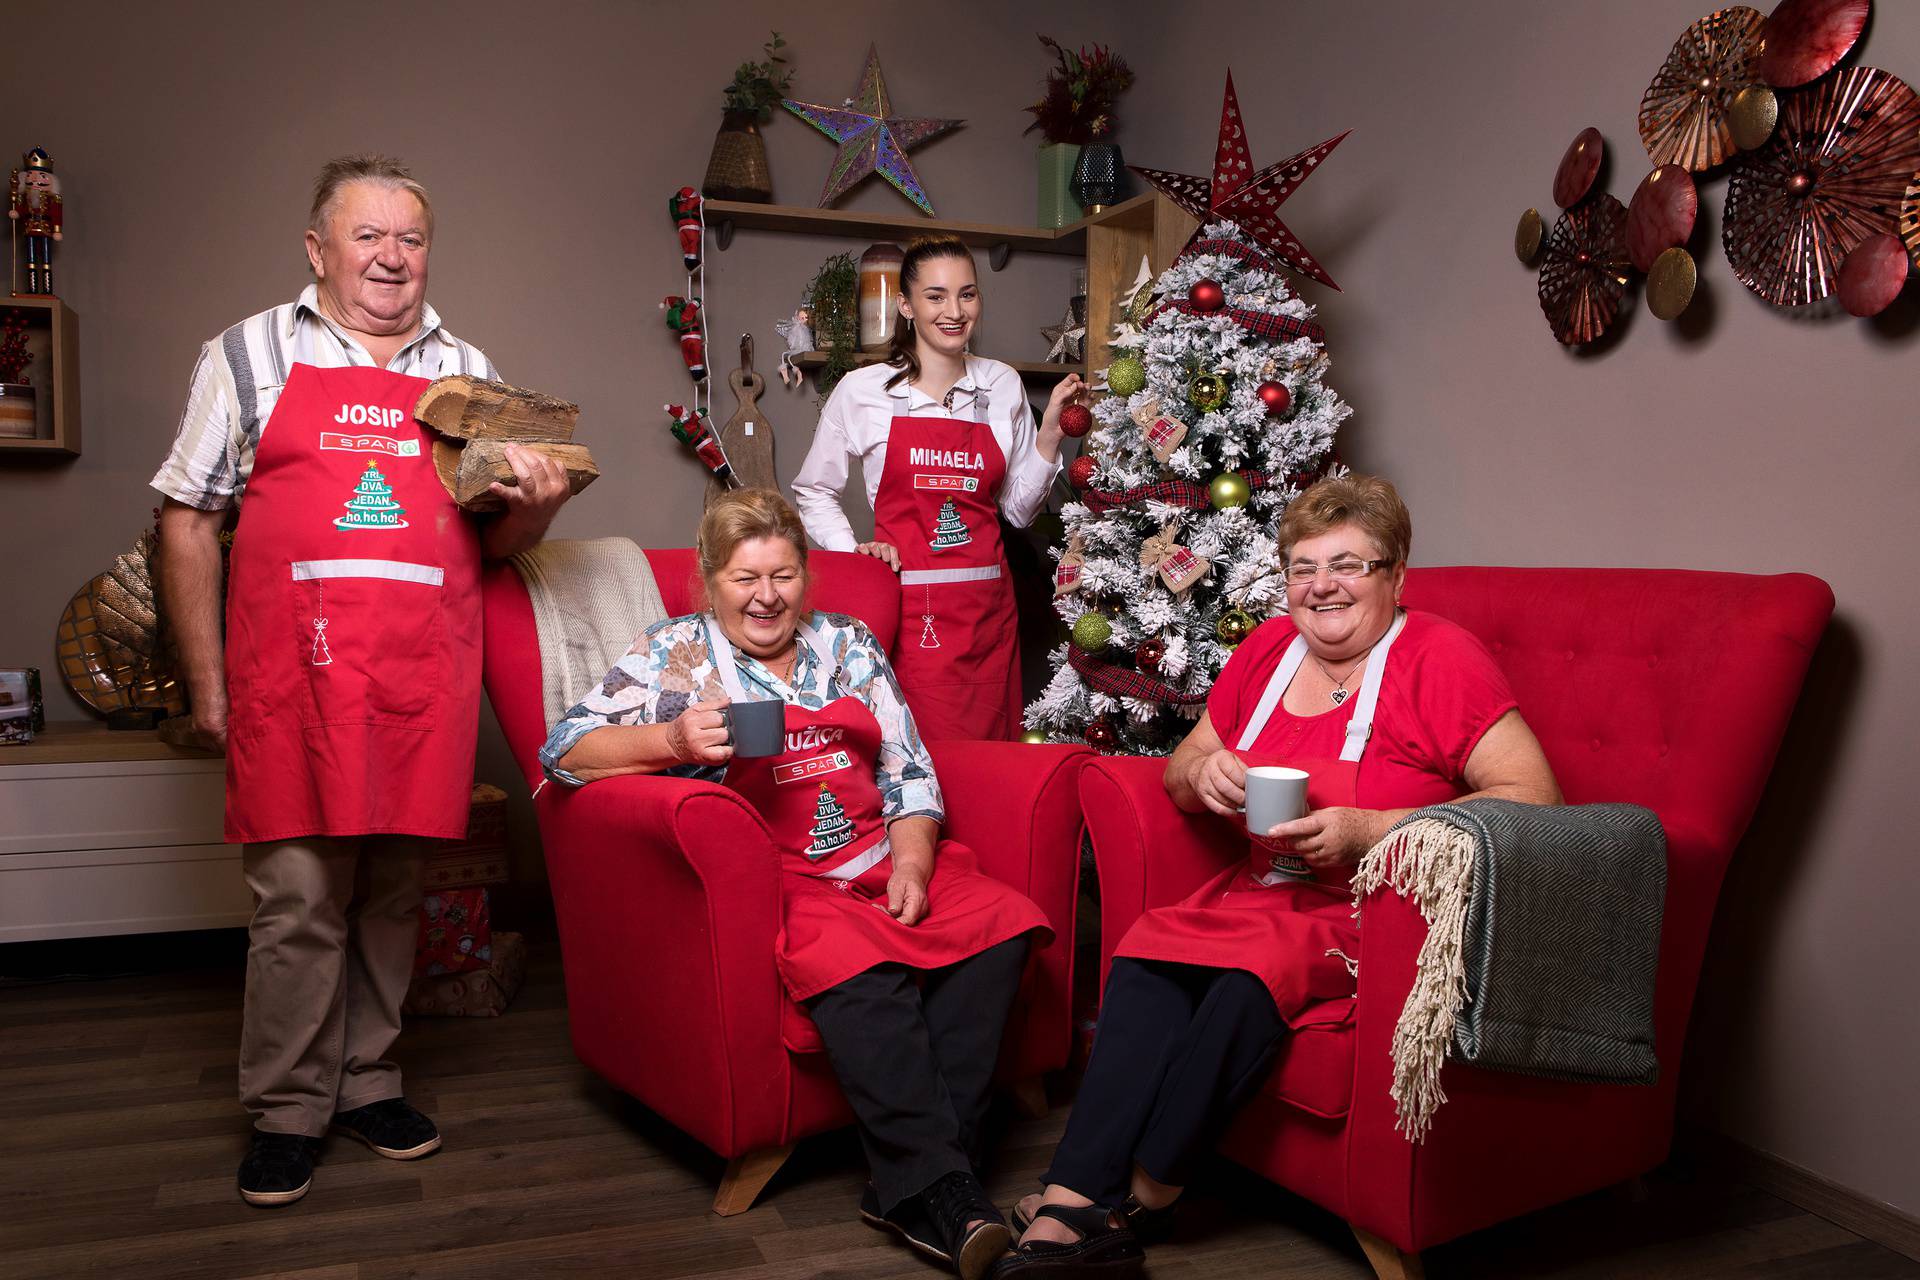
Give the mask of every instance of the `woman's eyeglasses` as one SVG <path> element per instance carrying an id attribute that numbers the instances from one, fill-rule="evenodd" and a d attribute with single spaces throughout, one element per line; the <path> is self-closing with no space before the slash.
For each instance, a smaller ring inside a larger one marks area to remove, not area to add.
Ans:
<path id="1" fill-rule="evenodd" d="M 1376 571 L 1392 565 L 1393 561 L 1388 559 L 1362 560 L 1357 559 L 1337 559 L 1324 566 L 1324 571 L 1336 580 L 1349 581 L 1363 578 Z M 1323 566 L 1307 561 L 1296 561 L 1286 567 L 1284 575 L 1288 585 L 1307 585 L 1313 583 L 1323 570 Z"/>

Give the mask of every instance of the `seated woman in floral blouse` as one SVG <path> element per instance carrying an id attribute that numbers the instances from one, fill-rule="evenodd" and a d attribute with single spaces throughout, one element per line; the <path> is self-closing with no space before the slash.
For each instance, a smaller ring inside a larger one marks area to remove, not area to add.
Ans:
<path id="1" fill-rule="evenodd" d="M 1039 908 L 1012 889 L 979 873 L 971 850 L 938 837 L 944 806 L 932 765 L 881 645 L 856 618 L 808 610 L 807 542 L 798 515 L 771 490 L 740 490 L 717 498 L 702 519 L 697 548 L 709 609 L 653 626 L 552 732 L 540 755 L 550 777 L 569 786 L 630 772 L 706 778 L 739 791 L 760 812 L 781 855 L 784 927 L 776 961 L 787 991 L 810 1012 L 858 1122 L 873 1177 L 861 1204 L 862 1216 L 978 1280 L 1008 1246 L 1009 1230 L 976 1179 L 988 1087 L 1030 943 L 1052 937 Z M 770 699 L 784 704 L 785 741 L 773 756 L 735 756 L 730 705 Z"/>

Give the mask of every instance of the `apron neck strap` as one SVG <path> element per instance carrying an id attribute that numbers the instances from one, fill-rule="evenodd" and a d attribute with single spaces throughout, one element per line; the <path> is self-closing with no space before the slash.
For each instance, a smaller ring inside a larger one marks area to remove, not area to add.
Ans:
<path id="1" fill-rule="evenodd" d="M 1370 737 L 1388 654 L 1393 642 L 1404 628 L 1407 614 L 1397 610 L 1395 618 L 1372 652 L 1352 717 L 1347 726 L 1340 760 L 1357 763 Z M 1296 635 L 1264 689 L 1251 717 L 1235 743 L 1236 751 L 1250 751 L 1270 720 L 1284 693 L 1309 653 L 1304 635 Z"/>
<path id="2" fill-rule="evenodd" d="M 749 701 L 740 677 L 732 646 L 720 627 L 714 614 L 707 612 L 702 617 L 711 658 L 722 685 L 731 701 L 744 702 Z M 812 649 L 817 659 L 824 660 L 828 652 L 824 639 L 817 627 L 811 622 L 798 626 L 796 633 L 796 643 L 806 645 Z M 798 666 L 797 652 L 794 668 Z"/>

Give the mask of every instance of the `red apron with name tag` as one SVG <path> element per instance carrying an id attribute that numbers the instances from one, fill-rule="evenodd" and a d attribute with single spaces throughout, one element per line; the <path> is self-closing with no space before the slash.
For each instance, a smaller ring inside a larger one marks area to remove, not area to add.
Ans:
<path id="1" fill-rule="evenodd" d="M 790 703 L 785 707 L 786 747 L 778 756 L 731 759 L 723 782 L 750 802 L 765 821 L 782 861 L 783 923 L 775 960 L 791 998 L 801 1002 L 879 964 L 893 962 L 924 970 L 948 966 L 1031 930 L 1052 937 L 1041 909 L 1011 887 L 980 873 L 972 850 L 952 840 L 938 841 L 925 914 L 910 927 L 887 913 L 887 885 L 893 866 L 875 771 L 882 740 L 880 723 L 860 699 L 842 696 L 815 712 Z M 724 684 L 728 674 L 718 652 L 727 645 L 708 628 Z"/>
<path id="2" fill-rule="evenodd" d="M 225 651 L 229 705 L 226 838 L 238 842 L 384 833 L 459 839 L 467 827 L 480 696 L 479 540 L 473 524 L 449 497 L 432 464 L 430 437 L 411 414 L 428 381 L 366 366 L 325 369 L 296 363 L 259 441 L 230 556 Z"/>
<path id="3" fill-rule="evenodd" d="M 895 670 L 923 739 L 1009 739 L 1017 735 L 1022 722 L 1017 624 L 1013 591 L 999 533 L 997 497 L 1006 471 L 1005 459 L 987 422 L 901 415 L 892 418 L 884 465 L 875 498 L 875 539 L 895 546 L 901 558 L 902 616 Z M 977 396 L 975 417 L 985 417 Z"/>
<path id="4" fill-rule="evenodd" d="M 1360 938 L 1351 900 L 1352 866 L 1297 877 L 1287 870 L 1300 865 L 1284 844 L 1249 834 L 1249 859 L 1218 874 L 1176 905 L 1146 911 L 1124 935 L 1114 955 L 1248 971 L 1265 983 L 1282 1018 L 1290 1022 L 1312 1005 L 1353 995 L 1357 985 L 1348 963 L 1358 959 Z M 1272 715 L 1300 663 L 1291 650 L 1263 692 L 1262 703 L 1232 748 L 1247 766 L 1282 765 L 1308 772 L 1307 808 L 1359 807 L 1359 759 L 1367 741 L 1393 641 L 1404 625 L 1401 617 L 1376 646 L 1361 692 L 1343 708 L 1316 716 Z M 1305 655 L 1305 640 L 1295 641 L 1300 657 Z"/>

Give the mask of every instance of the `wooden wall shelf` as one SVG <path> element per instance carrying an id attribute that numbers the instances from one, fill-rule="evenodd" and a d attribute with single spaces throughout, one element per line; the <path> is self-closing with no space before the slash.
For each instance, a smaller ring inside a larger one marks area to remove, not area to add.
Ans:
<path id="1" fill-rule="evenodd" d="M 32 360 L 29 375 L 36 390 L 37 428 L 34 437 L 0 437 L 0 455 L 64 458 L 77 457 L 81 451 L 78 315 L 56 297 L 16 296 L 0 298 L 0 311 L 12 309 L 28 313 L 28 342 Z"/>

